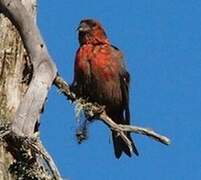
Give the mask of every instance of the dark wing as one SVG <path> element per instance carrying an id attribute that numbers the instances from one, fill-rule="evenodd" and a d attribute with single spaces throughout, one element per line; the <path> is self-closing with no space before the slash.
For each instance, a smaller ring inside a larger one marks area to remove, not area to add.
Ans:
<path id="1" fill-rule="evenodd" d="M 129 88 L 130 76 L 128 72 L 127 73 L 126 69 L 123 69 L 120 75 L 120 82 L 122 94 L 123 103 L 124 109 L 124 113 L 125 119 L 127 124 L 130 124 L 130 118 L 129 103 Z"/>
<path id="2" fill-rule="evenodd" d="M 130 118 L 129 105 L 129 90 L 130 76 L 126 68 L 125 63 L 123 56 L 123 55 L 118 48 L 112 45 L 111 47 L 112 47 L 114 53 L 113 54 L 113 59 L 117 59 L 115 60 L 119 61 L 120 69 L 119 74 L 120 86 L 122 93 L 122 99 L 124 114 L 124 118 L 127 124 L 131 123 L 130 122 Z"/>
<path id="3" fill-rule="evenodd" d="M 124 63 L 123 56 L 119 50 L 116 47 L 112 46 L 112 48 L 117 52 L 112 54 L 119 54 L 117 57 L 117 55 L 115 56 L 113 55 L 114 58 L 112 59 L 116 59 L 118 61 L 119 67 L 119 76 L 120 86 L 122 97 L 122 104 L 123 116 L 123 120 L 120 122 L 126 124 L 130 124 L 130 120 L 129 103 L 129 88 L 130 76 L 128 72 Z M 124 140 L 120 137 L 116 136 L 115 132 L 113 132 L 113 138 L 115 154 L 118 159 L 121 156 L 122 152 L 125 152 L 130 158 L 132 153 L 131 154 L 130 150 Z M 129 133 L 130 132 L 126 133 L 127 138 L 130 140 L 132 145 L 133 151 L 136 155 L 140 155 L 139 154 L 133 140 L 132 141 L 131 134 Z"/>

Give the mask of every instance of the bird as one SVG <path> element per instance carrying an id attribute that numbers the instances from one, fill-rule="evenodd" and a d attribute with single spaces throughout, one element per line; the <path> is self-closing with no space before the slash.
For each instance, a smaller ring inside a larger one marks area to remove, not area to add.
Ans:
<path id="1" fill-rule="evenodd" d="M 76 94 L 76 97 L 84 98 L 91 102 L 101 105 L 105 106 L 105 110 L 107 114 L 115 123 L 129 125 L 130 123 L 129 100 L 129 88 L 130 76 L 127 70 L 124 62 L 124 58 L 122 52 L 118 48 L 111 44 L 102 25 L 97 20 L 91 19 L 85 19 L 81 20 L 77 29 L 78 33 L 79 47 L 77 51 L 76 50 L 74 69 L 74 78 L 73 82 L 71 86 L 72 91 Z M 131 151 L 120 135 L 112 129 L 112 136 L 114 149 L 114 153 L 117 159 L 119 159 L 123 152 L 131 158 L 133 152 L 137 155 L 139 154 L 135 145 L 131 137 L 130 132 L 125 133 L 127 137 L 131 142 L 133 151 L 132 153 Z"/>

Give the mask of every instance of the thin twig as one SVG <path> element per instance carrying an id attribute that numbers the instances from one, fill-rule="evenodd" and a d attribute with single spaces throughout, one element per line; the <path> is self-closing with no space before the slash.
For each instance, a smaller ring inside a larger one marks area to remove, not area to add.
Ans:
<path id="1" fill-rule="evenodd" d="M 104 113 L 103 112 L 100 116 L 101 120 L 103 121 L 112 129 L 119 132 L 129 132 L 139 134 L 145 135 L 149 137 L 166 145 L 169 145 L 170 143 L 170 139 L 155 132 L 149 128 L 145 128 L 136 126 L 129 125 L 117 124 L 110 118 Z M 123 135 L 121 134 L 120 134 L 121 136 Z"/>

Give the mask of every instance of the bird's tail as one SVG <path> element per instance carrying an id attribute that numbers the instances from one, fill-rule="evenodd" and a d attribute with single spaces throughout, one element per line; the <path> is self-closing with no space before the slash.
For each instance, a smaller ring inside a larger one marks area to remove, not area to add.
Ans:
<path id="1" fill-rule="evenodd" d="M 130 158 L 132 155 L 132 153 L 134 153 L 138 156 L 139 154 L 135 145 L 131 137 L 130 133 L 128 133 L 126 134 L 127 138 L 131 141 L 132 145 L 133 152 L 131 152 L 128 146 L 125 142 L 121 137 L 122 136 L 118 136 L 117 132 L 113 131 L 112 130 L 112 135 L 114 147 L 114 150 L 116 158 L 118 158 L 119 159 L 122 153 L 123 152 L 129 156 Z"/>

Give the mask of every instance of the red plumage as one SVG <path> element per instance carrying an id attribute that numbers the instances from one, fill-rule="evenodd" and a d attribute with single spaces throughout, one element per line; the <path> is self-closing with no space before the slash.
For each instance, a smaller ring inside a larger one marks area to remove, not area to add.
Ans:
<path id="1" fill-rule="evenodd" d="M 100 23 L 94 20 L 87 19 L 81 21 L 78 28 L 79 34 L 79 40 L 80 46 L 76 53 L 75 64 L 75 70 L 74 79 L 73 83 L 71 87 L 78 97 L 82 97 L 86 98 L 90 101 L 99 103 L 101 105 L 105 105 L 106 109 L 106 113 L 112 118 L 112 120 L 119 124 L 130 124 L 129 101 L 129 74 L 125 68 L 123 60 L 123 56 L 119 49 L 114 46 L 110 44 L 105 32 Z M 116 135 L 118 134 L 114 131 L 112 132 L 114 147 L 115 155 L 118 159 L 121 155 L 123 151 L 130 157 L 132 153 L 127 146 L 121 137 Z M 136 155 L 138 155 L 137 150 L 131 138 L 130 133 L 127 133 L 127 137 L 131 140 L 133 146 L 133 150 Z"/>

